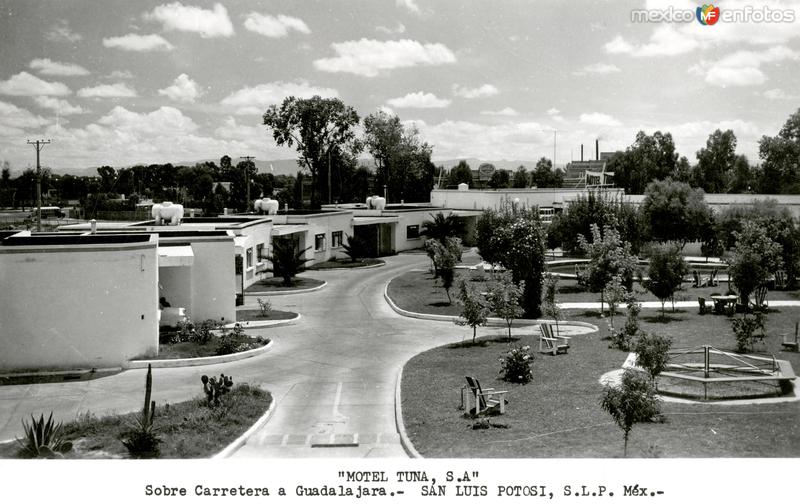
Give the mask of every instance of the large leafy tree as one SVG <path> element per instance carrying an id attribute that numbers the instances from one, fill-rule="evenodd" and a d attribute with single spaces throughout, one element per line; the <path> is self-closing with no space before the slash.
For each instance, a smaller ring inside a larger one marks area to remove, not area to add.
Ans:
<path id="1" fill-rule="evenodd" d="M 359 117 L 355 110 L 337 98 L 323 98 L 316 96 L 306 99 L 291 96 L 286 98 L 280 106 L 273 105 L 268 108 L 263 117 L 263 124 L 272 130 L 274 140 L 280 146 L 295 147 L 300 155 L 299 164 L 310 172 L 312 179 L 312 206 L 319 206 L 319 201 L 317 191 L 319 187 L 319 174 L 326 170 L 333 150 L 355 141 L 355 128 L 359 123 Z"/>
<path id="2" fill-rule="evenodd" d="M 642 194 L 648 183 L 654 180 L 662 180 L 674 174 L 678 166 L 678 154 L 675 149 L 674 141 L 670 133 L 664 133 L 657 131 L 652 135 L 648 135 L 641 130 L 636 136 L 634 143 L 623 152 L 617 153 L 608 163 L 607 170 L 615 173 L 614 178 L 616 185 L 625 189 L 628 194 Z"/>
<path id="3" fill-rule="evenodd" d="M 701 148 L 696 154 L 698 160 L 696 182 L 706 191 L 710 193 L 721 193 L 726 191 L 730 175 L 733 171 L 736 160 L 736 150 L 737 140 L 732 130 L 723 131 L 718 129 L 708 137 L 705 148 Z"/>
<path id="4" fill-rule="evenodd" d="M 752 222 L 745 222 L 740 232 L 733 232 L 736 239 L 736 245 L 729 261 L 729 270 L 731 279 L 739 292 L 741 302 L 746 308 L 749 303 L 749 296 L 757 288 L 765 284 L 771 275 L 777 270 L 783 268 L 782 246 L 771 239 L 766 230 Z"/>
<path id="5" fill-rule="evenodd" d="M 461 160 L 458 164 L 449 171 L 447 181 L 447 185 L 452 186 L 456 186 L 461 183 L 466 183 L 472 186 L 473 182 L 472 172 L 470 166 L 465 160 Z"/>
<path id="6" fill-rule="evenodd" d="M 648 184 L 641 207 L 641 211 L 645 220 L 649 224 L 653 239 L 663 241 L 672 240 L 682 242 L 690 241 L 700 238 L 702 229 L 707 228 L 712 216 L 711 210 L 705 201 L 703 191 L 699 189 L 693 189 L 688 184 L 667 179 L 663 181 L 655 181 Z"/>
<path id="7" fill-rule="evenodd" d="M 760 192 L 764 194 L 796 193 L 800 192 L 800 109 L 799 109 L 789 117 L 777 136 L 773 137 L 763 136 L 759 142 L 759 155 L 763 162 L 760 180 Z"/>
<path id="8" fill-rule="evenodd" d="M 513 175 L 512 182 L 512 188 L 525 188 L 529 187 L 530 181 L 529 175 L 526 168 L 523 166 L 519 166 L 515 171 Z"/>
<path id="9" fill-rule="evenodd" d="M 539 188 L 561 187 L 563 180 L 563 172 L 557 169 L 553 169 L 551 160 L 542 156 L 536 164 L 534 170 L 531 174 L 531 184 Z"/>

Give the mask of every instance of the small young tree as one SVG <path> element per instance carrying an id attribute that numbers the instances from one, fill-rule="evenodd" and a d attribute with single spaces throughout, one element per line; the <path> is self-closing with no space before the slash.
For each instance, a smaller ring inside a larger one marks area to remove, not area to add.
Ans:
<path id="1" fill-rule="evenodd" d="M 661 301 L 661 311 L 662 319 L 665 315 L 664 306 L 666 299 L 673 299 L 673 313 L 674 311 L 674 294 L 680 287 L 684 277 L 688 272 L 688 267 L 681 254 L 679 245 L 671 243 L 653 245 L 650 252 L 650 262 L 648 270 L 648 279 L 643 282 L 644 286 Z"/>
<path id="2" fill-rule="evenodd" d="M 672 343 L 671 339 L 655 334 L 642 333 L 638 338 L 634 346 L 633 350 L 637 355 L 637 365 L 648 372 L 654 385 L 656 378 L 666 367 L 669 361 L 669 351 Z"/>
<path id="3" fill-rule="evenodd" d="M 748 352 L 752 351 L 754 342 L 758 338 L 763 338 L 764 330 L 764 315 L 760 312 L 756 312 L 754 316 L 750 317 L 745 313 L 740 317 L 734 317 L 731 321 L 733 330 L 737 345 L 736 348 L 737 352 Z"/>
<path id="4" fill-rule="evenodd" d="M 627 457 L 627 448 L 630 431 L 635 424 L 649 421 L 660 412 L 659 403 L 651 382 L 639 372 L 627 369 L 623 374 L 620 386 L 605 385 L 601 405 L 603 409 L 611 415 L 617 425 L 623 430 L 624 444 L 624 456 Z"/>
<path id="5" fill-rule="evenodd" d="M 287 286 L 291 285 L 292 280 L 297 273 L 301 272 L 304 268 L 305 263 L 311 260 L 303 257 L 306 251 L 310 250 L 310 246 L 304 250 L 299 250 L 294 241 L 283 239 L 273 240 L 272 249 L 272 254 L 266 258 L 273 264 L 271 270 L 275 276 L 283 277 L 283 285 Z"/>
<path id="6" fill-rule="evenodd" d="M 562 312 L 559 306 L 556 297 L 557 286 L 559 278 L 553 275 L 547 274 L 544 279 L 544 292 L 542 304 L 542 311 L 544 316 L 553 318 L 556 326 L 556 334 L 559 333 L 558 323 L 562 316 Z"/>
<path id="7" fill-rule="evenodd" d="M 638 316 L 641 310 L 641 305 L 636 299 L 635 295 L 630 292 L 626 294 L 625 300 L 627 307 L 626 321 L 622 329 L 616 332 L 612 331 L 611 342 L 610 347 L 625 351 L 630 351 L 632 343 L 640 331 L 638 321 Z"/>
<path id="8" fill-rule="evenodd" d="M 454 323 L 460 326 L 470 326 L 473 330 L 473 335 L 472 342 L 475 343 L 477 326 L 484 326 L 487 322 L 490 311 L 487 301 L 484 298 L 475 288 L 462 278 L 458 283 L 458 300 L 462 306 L 461 318 Z"/>
<path id="9" fill-rule="evenodd" d="M 622 279 L 620 275 L 615 275 L 612 279 L 612 281 L 604 287 L 602 294 L 609 307 L 609 318 L 610 316 L 609 328 L 612 334 L 614 333 L 614 317 L 617 312 L 617 308 L 621 302 L 624 302 L 628 294 L 628 291 L 622 283 Z"/>
<path id="10" fill-rule="evenodd" d="M 451 250 L 444 246 L 438 245 L 435 249 L 434 257 L 433 259 L 435 268 L 442 281 L 442 287 L 445 289 L 448 300 L 448 304 L 452 302 L 449 292 L 452 287 L 454 279 L 455 271 L 456 258 Z"/>
<path id="11" fill-rule="evenodd" d="M 520 317 L 524 312 L 519 303 L 523 292 L 523 286 L 516 285 L 508 274 L 503 274 L 489 291 L 488 296 L 492 311 L 505 320 L 507 325 L 509 342 L 511 342 L 511 328 L 514 319 Z"/>
<path id="12" fill-rule="evenodd" d="M 591 292 L 601 292 L 601 314 L 603 310 L 604 298 L 603 291 L 606 285 L 612 282 L 614 276 L 619 275 L 622 283 L 629 291 L 632 286 L 633 278 L 637 265 L 637 257 L 630 252 L 630 244 L 621 240 L 620 233 L 610 226 L 605 226 L 602 233 L 597 225 L 591 224 L 592 242 L 588 241 L 582 234 L 578 236 L 579 246 L 589 260 L 587 267 L 583 271 L 581 280 L 586 284 Z"/>

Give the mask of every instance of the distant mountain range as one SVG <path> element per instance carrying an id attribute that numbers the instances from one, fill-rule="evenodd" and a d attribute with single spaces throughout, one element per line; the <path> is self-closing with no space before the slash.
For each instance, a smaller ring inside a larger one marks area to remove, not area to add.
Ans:
<path id="1" fill-rule="evenodd" d="M 475 158 L 466 158 L 464 159 L 454 159 L 434 160 L 434 164 L 449 169 L 459 164 L 463 160 L 467 162 L 472 169 L 477 169 L 482 163 L 490 163 L 497 169 L 514 170 L 521 165 L 532 171 L 536 161 L 524 160 L 482 160 Z M 258 173 L 272 173 L 276 175 L 295 175 L 299 169 L 296 159 L 260 160 L 256 158 L 255 162 Z M 89 168 L 51 168 L 53 174 L 69 174 L 79 176 L 90 176 L 97 175 L 97 167 Z M 209 162 L 219 163 L 219 159 L 203 159 L 188 161 L 165 161 L 177 166 L 193 166 L 198 163 Z M 359 163 L 370 168 L 374 168 L 373 158 L 365 157 L 359 159 Z M 233 160 L 234 164 L 238 162 L 237 158 Z"/>

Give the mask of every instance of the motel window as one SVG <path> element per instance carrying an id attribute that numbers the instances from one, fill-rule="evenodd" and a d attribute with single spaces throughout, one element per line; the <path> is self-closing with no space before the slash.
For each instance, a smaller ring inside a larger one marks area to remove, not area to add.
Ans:
<path id="1" fill-rule="evenodd" d="M 246 263 L 246 267 L 249 268 L 253 267 L 253 249 L 248 247 L 247 252 Z"/>
<path id="2" fill-rule="evenodd" d="M 332 232 L 332 248 L 337 248 L 342 246 L 342 242 L 343 232 L 341 231 L 336 231 Z"/>
<path id="3" fill-rule="evenodd" d="M 325 234 L 319 234 L 315 235 L 315 251 L 323 251 L 325 248 Z"/>
<path id="4" fill-rule="evenodd" d="M 256 259 L 259 263 L 260 262 L 265 259 L 264 248 L 264 243 L 260 243 L 256 245 Z"/>
<path id="5" fill-rule="evenodd" d="M 419 225 L 409 225 L 411 226 L 407 226 L 407 239 L 416 239 L 420 238 L 419 227 Z"/>

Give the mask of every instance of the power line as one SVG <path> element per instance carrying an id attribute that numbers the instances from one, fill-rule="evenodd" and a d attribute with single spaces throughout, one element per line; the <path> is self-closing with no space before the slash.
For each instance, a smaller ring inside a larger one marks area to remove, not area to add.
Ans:
<path id="1" fill-rule="evenodd" d="M 35 141 L 27 140 L 27 144 L 33 145 L 36 150 L 36 177 L 37 185 L 36 183 L 37 191 L 37 231 L 41 232 L 41 176 L 40 157 L 40 153 L 44 146 L 51 143 L 51 140 L 36 140 Z"/>

